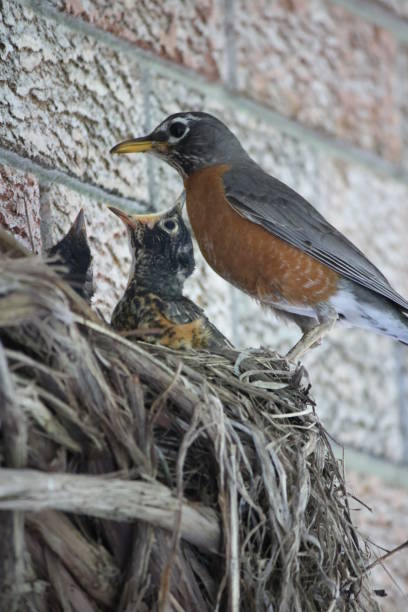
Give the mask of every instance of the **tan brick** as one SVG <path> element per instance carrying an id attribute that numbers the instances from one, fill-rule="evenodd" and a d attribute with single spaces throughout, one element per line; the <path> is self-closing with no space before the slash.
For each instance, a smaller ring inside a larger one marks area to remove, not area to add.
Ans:
<path id="1" fill-rule="evenodd" d="M 0 137 L 1 145 L 48 167 L 61 170 L 76 177 L 135 198 L 147 199 L 144 159 L 135 167 L 128 158 L 119 163 L 108 152 L 112 145 L 136 131 L 145 121 L 140 82 L 140 71 L 137 62 L 106 47 L 93 38 L 74 33 L 63 26 L 39 17 L 27 8 L 4 0 L 0 23 L 0 97 L 3 103 L 0 109 Z"/>
<path id="2" fill-rule="evenodd" d="M 126 231 L 123 223 L 104 206 L 63 186 L 55 184 L 51 186 L 41 188 L 41 205 L 43 240 L 44 248 L 47 249 L 58 241 L 68 230 L 80 208 L 84 208 L 89 241 L 93 259 L 95 294 L 93 301 L 93 306 L 99 309 L 106 319 L 110 322 L 110 316 L 114 306 L 123 293 L 130 264 L 130 258 L 127 245 Z"/>
<path id="3" fill-rule="evenodd" d="M 51 0 L 59 9 L 89 22 L 146 50 L 153 52 L 159 56 L 186 66 L 212 79 L 218 79 L 225 71 L 224 35 L 223 20 L 224 2 L 220 0 L 200 0 L 196 2 L 176 2 L 169 0 L 158 2 L 143 0 L 136 3 L 131 0 L 117 0 L 113 3 L 109 0 Z"/>
<path id="4" fill-rule="evenodd" d="M 236 9 L 237 78 L 239 88 L 244 95 L 256 98 L 284 115 L 310 126 L 376 152 L 390 160 L 399 160 L 402 153 L 402 145 L 399 133 L 400 118 L 396 89 L 398 85 L 396 44 L 392 34 L 325 0 L 277 0 L 273 2 L 240 0 Z"/>
<path id="5" fill-rule="evenodd" d="M 11 232 L 21 243 L 31 251 L 32 247 L 30 232 L 33 240 L 34 248 L 35 252 L 39 252 L 41 248 L 40 219 L 39 208 L 40 210 L 39 189 L 36 178 L 32 175 L 4 165 L 0 167 L 0 225 Z"/>

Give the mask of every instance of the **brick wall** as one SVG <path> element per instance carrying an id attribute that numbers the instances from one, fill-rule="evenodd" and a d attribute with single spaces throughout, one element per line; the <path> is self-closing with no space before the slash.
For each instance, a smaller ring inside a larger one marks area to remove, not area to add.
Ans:
<path id="1" fill-rule="evenodd" d="M 81 205 L 85 208 L 97 276 L 96 304 L 108 316 L 123 287 L 129 263 L 123 229 L 115 217 L 104 210 L 106 203 L 117 204 L 136 210 L 167 208 L 182 188 L 178 177 L 172 169 L 147 157 L 110 157 L 110 146 L 131 135 L 141 135 L 170 113 L 186 109 L 205 110 L 224 119 L 263 167 L 302 193 L 379 266 L 398 290 L 408 296 L 408 12 L 406 0 L 203 0 L 195 2 L 139 0 L 4 0 L 0 6 L 0 222 L 37 251 L 52 244 L 66 229 Z M 390 340 L 356 330 L 337 329 L 323 345 L 306 356 L 320 415 L 334 437 L 348 446 L 388 460 L 391 474 L 393 463 L 408 462 L 408 351 Z M 188 287 L 189 294 L 207 309 L 214 322 L 241 347 L 267 344 L 285 351 L 300 335 L 295 327 L 283 325 L 219 279 L 199 258 L 198 270 Z"/>

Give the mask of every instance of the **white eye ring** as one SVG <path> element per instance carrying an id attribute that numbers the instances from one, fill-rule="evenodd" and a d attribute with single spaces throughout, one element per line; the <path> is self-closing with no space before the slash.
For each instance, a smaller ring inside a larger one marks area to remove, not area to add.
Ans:
<path id="1" fill-rule="evenodd" d="M 176 234 L 179 230 L 179 226 L 177 221 L 171 218 L 168 218 L 161 221 L 160 222 L 160 226 L 164 231 L 170 235 Z"/>
<path id="2" fill-rule="evenodd" d="M 177 143 L 182 139 L 188 134 L 189 130 L 188 124 L 186 120 L 182 118 L 178 118 L 173 121 L 168 128 L 169 136 L 168 142 L 171 144 Z M 184 130 L 178 134 L 176 133 L 172 134 L 172 129 L 176 128 L 177 133 L 177 128 L 183 126 Z"/>

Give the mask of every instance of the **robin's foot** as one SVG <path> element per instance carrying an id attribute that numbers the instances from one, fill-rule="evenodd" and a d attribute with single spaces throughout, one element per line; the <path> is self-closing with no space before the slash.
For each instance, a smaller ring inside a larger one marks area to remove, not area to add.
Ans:
<path id="1" fill-rule="evenodd" d="M 305 332 L 302 337 L 286 355 L 286 359 L 293 362 L 297 360 L 310 348 L 318 346 L 322 343 L 322 339 L 326 334 L 330 332 L 338 318 L 338 315 L 334 308 L 328 305 L 324 305 L 319 310 L 319 324 Z"/>

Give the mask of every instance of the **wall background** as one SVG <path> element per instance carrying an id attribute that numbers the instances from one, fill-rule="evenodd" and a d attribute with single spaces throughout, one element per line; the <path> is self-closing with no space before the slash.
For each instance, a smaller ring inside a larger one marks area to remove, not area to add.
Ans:
<path id="1" fill-rule="evenodd" d="M 123 288 L 129 263 L 123 225 L 103 207 L 109 203 L 139 210 L 168 208 L 183 186 L 171 168 L 144 156 L 109 157 L 110 146 L 127 137 L 145 133 L 170 113 L 182 110 L 206 110 L 226 121 L 260 165 L 302 193 L 379 267 L 399 291 L 408 296 L 408 4 L 405 0 L 201 0 L 193 3 L 176 0 L 6 0 L 0 1 L 0 222 L 30 247 L 28 221 L 36 253 L 54 243 L 67 229 L 80 206 L 85 208 L 96 272 L 97 292 L 95 303 L 108 317 Z M 318 348 L 306 356 L 320 417 L 333 437 L 346 446 L 346 465 L 361 476 L 353 476 L 352 486 L 363 498 L 370 498 L 374 512 L 369 521 L 361 519 L 380 545 L 398 544 L 401 540 L 402 507 L 408 504 L 408 352 L 403 346 L 372 334 L 339 328 Z M 188 287 L 188 294 L 206 308 L 211 319 L 240 346 L 270 345 L 285 352 L 300 335 L 295 326 L 285 326 L 222 281 L 202 261 L 197 254 L 198 270 Z M 408 590 L 407 554 L 401 553 L 392 570 L 404 589 Z M 391 584 L 394 597 L 383 609 L 405 610 L 407 603 Z M 361 473 L 380 476 L 380 480 L 366 479 Z M 375 577 L 384 587 L 385 573 Z"/>

